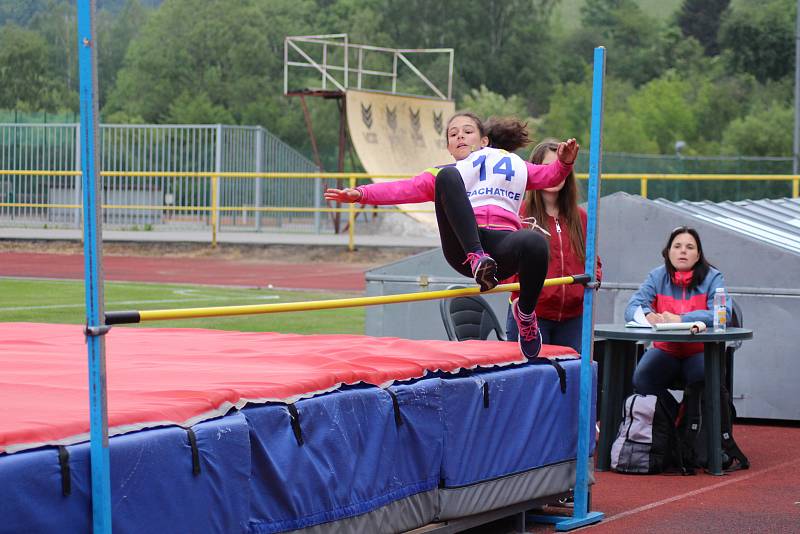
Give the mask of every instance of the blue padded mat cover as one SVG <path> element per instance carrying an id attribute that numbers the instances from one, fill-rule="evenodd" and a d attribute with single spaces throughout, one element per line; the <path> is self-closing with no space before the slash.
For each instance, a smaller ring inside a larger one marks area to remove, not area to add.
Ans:
<path id="1" fill-rule="evenodd" d="M 557 373 L 550 364 L 530 364 L 493 371 L 478 372 L 466 377 L 442 381 L 442 392 L 445 430 L 442 475 L 445 488 L 455 488 L 493 479 L 576 458 L 580 360 L 561 361 L 567 376 L 567 392 L 561 394 Z M 591 424 L 594 429 L 596 395 L 592 393 Z M 487 384 L 489 406 L 485 407 L 483 383 Z M 592 431 L 591 436 L 593 451 L 595 438 Z"/>
<path id="2" fill-rule="evenodd" d="M 397 397 L 403 422 L 401 426 L 396 425 L 392 399 L 386 391 L 375 387 L 352 388 L 297 402 L 303 444 L 299 445 L 291 428 L 289 411 L 285 405 L 256 406 L 243 409 L 252 431 L 253 469 L 250 494 L 251 504 L 250 532 L 259 534 L 298 529 L 366 513 L 399 499 L 437 487 L 442 456 L 440 380 L 423 380 L 412 384 L 391 386 Z M 432 520 L 435 510 L 431 509 L 427 520 Z"/>
<path id="3" fill-rule="evenodd" d="M 222 533 L 243 532 L 246 527 L 246 501 L 240 497 L 246 493 L 250 471 L 248 435 L 245 418 L 238 414 L 201 423 L 193 427 L 197 440 L 201 470 L 199 475 L 193 476 L 191 450 L 186 431 L 176 427 L 161 428 L 113 437 L 110 442 L 112 528 L 115 533 Z M 57 448 L 48 448 L 0 456 L 0 533 L 17 534 L 87 533 L 91 531 L 91 482 L 88 442 L 68 447 L 71 477 L 71 494 L 64 497 Z"/>

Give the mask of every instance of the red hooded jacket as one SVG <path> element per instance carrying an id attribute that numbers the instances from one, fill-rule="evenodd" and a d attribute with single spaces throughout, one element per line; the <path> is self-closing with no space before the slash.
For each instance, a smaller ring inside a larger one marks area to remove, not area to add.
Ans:
<path id="1" fill-rule="evenodd" d="M 537 317 L 554 321 L 561 321 L 580 316 L 583 311 L 583 304 L 584 286 L 580 284 L 570 284 L 542 288 L 537 305 L 535 309 Z M 566 222 L 563 217 L 556 218 L 548 215 L 547 229 L 550 233 L 549 241 L 550 259 L 548 269 L 547 278 L 554 278 L 584 273 L 584 264 L 577 256 L 570 243 Z M 585 209 L 578 207 L 585 235 L 587 223 L 587 215 Z M 597 281 L 602 280 L 602 264 L 598 256 L 596 271 Z M 513 292 L 511 299 L 517 298 L 518 292 Z M 506 282 L 518 281 L 516 277 Z"/>

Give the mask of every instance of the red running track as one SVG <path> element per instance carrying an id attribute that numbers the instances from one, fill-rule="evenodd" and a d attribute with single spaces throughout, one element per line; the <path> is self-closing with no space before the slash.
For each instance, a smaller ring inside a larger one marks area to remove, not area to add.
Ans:
<path id="1" fill-rule="evenodd" d="M 694 476 L 666 475 L 627 475 L 610 472 L 595 472 L 596 483 L 592 488 L 591 510 L 603 512 L 606 516 L 600 523 L 575 531 L 597 534 L 800 534 L 800 427 L 796 424 L 734 424 L 734 437 L 751 462 L 751 469 L 732 472 L 723 476 L 714 476 L 699 472 Z M 514 521 L 510 518 L 468 530 L 464 534 L 517 534 Z M 553 525 L 528 523 L 526 532 L 540 534 L 556 532 Z M 571 516 L 573 510 L 546 506 L 546 514 Z"/>
<path id="2" fill-rule="evenodd" d="M 273 263 L 202 258 L 174 257 L 106 256 L 102 260 L 105 280 L 162 283 L 176 283 L 257 287 L 268 287 L 316 290 L 353 292 L 363 292 L 365 288 L 364 272 L 375 265 L 358 263 Z M 57 254 L 2 252 L 0 256 L 0 276 L 83 280 L 83 256 L 78 254 Z"/>
<path id="3" fill-rule="evenodd" d="M 800 533 L 800 429 L 796 426 L 762 425 L 734 425 L 734 437 L 751 462 L 751 469 L 732 472 L 723 476 L 714 476 L 702 473 L 695 476 L 661 475 L 638 476 L 613 473 L 598 473 L 598 483 L 595 487 L 593 508 L 605 512 L 606 520 L 590 530 L 595 533 L 644 532 L 649 534 L 702 533 Z"/>

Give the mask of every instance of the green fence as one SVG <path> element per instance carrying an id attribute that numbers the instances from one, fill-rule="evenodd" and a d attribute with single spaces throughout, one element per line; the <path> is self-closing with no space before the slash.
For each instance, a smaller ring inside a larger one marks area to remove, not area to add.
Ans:
<path id="1" fill-rule="evenodd" d="M 79 113 L 73 112 L 63 112 L 59 113 L 39 112 L 34 112 L 14 110 L 4 110 L 0 109 L 0 123 L 13 124 L 52 124 L 57 123 L 61 124 L 68 123 L 78 123 L 80 119 Z"/>
<path id="2" fill-rule="evenodd" d="M 729 174 L 788 175 L 792 173 L 792 158 L 758 157 L 689 157 L 619 153 L 603 153 L 602 172 L 606 174 L 620 173 L 631 174 Z M 648 198 L 663 198 L 674 201 L 681 200 L 697 201 L 704 200 L 716 201 L 792 197 L 792 182 L 785 180 L 732 181 L 662 180 L 649 181 L 647 194 Z M 623 191 L 633 194 L 640 194 L 640 183 L 635 180 L 616 180 L 603 178 L 602 195 Z M 588 173 L 588 155 L 584 152 L 576 163 L 576 172 Z M 584 196 L 587 183 L 583 182 Z"/>

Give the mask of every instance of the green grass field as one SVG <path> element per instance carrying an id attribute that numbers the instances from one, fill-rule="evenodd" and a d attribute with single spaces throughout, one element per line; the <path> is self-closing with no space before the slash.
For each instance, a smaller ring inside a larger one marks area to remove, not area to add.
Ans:
<path id="1" fill-rule="evenodd" d="M 105 282 L 105 311 L 145 310 L 257 304 L 345 298 L 361 295 L 323 293 L 168 284 L 153 284 L 122 282 Z M 65 281 L 18 279 L 0 279 L 0 322 L 25 322 L 79 324 L 85 323 L 84 290 L 83 281 Z M 308 334 L 315 333 L 364 334 L 365 309 L 361 307 L 343 309 L 212 318 L 146 322 L 130 326 L 184 328 L 202 328 L 245 331 L 261 331 Z"/>

